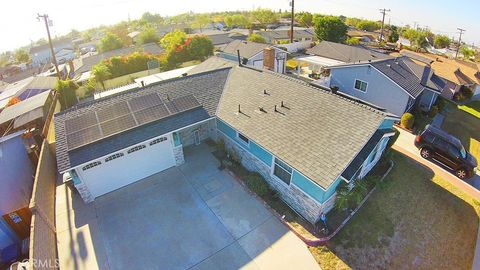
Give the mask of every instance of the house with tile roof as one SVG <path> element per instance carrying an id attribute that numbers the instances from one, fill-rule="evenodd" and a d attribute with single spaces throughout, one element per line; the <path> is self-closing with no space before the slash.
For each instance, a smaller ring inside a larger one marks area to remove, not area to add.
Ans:
<path id="1" fill-rule="evenodd" d="M 197 145 L 209 138 L 216 141 L 223 141 L 230 152 L 238 155 L 243 166 L 249 170 L 258 172 L 289 206 L 312 223 L 318 222 L 321 214 L 330 211 L 334 205 L 336 188 L 341 182 L 353 183 L 364 177 L 379 160 L 392 133 L 392 125 L 398 118 L 373 108 L 284 75 L 269 71 L 243 66 L 217 65 L 223 60 L 219 58 L 203 69 L 197 68 L 193 74 L 153 84 L 125 93 L 121 93 L 78 105 L 55 115 L 56 153 L 59 173 L 70 175 L 75 186 L 86 203 L 90 202 L 105 194 L 156 173 L 189 161 L 183 149 Z"/>
<path id="2" fill-rule="evenodd" d="M 438 77 L 430 67 L 417 64 L 407 57 L 398 57 L 379 60 L 372 60 L 349 64 L 337 65 L 329 67 L 330 72 L 329 81 L 329 88 L 337 87 L 339 92 L 366 102 L 395 115 L 400 116 L 404 113 L 410 111 L 414 108 L 418 108 L 424 111 L 429 111 L 436 101 L 442 90 L 445 85 L 445 81 Z"/>
<path id="3" fill-rule="evenodd" d="M 474 99 L 480 99 L 480 65 L 477 63 L 456 59 L 452 59 L 442 56 L 426 53 L 418 53 L 406 50 L 401 50 L 400 55 L 406 56 L 412 59 L 416 63 L 420 65 L 429 65 L 437 75 L 443 79 L 446 83 L 442 90 L 441 96 L 447 99 L 454 99 L 455 95 L 459 92 L 462 86 L 470 88 L 473 92 Z"/>

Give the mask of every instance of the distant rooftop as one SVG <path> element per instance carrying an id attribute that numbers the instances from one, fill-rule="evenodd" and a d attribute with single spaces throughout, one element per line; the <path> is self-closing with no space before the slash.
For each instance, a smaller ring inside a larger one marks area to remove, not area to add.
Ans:
<path id="1" fill-rule="evenodd" d="M 363 61 L 383 59 L 392 58 L 391 56 L 373 51 L 364 47 L 347 45 L 343 44 L 326 41 L 322 41 L 317 45 L 307 50 L 307 54 L 315 55 L 327 58 L 333 59 L 347 63 L 355 63 Z"/>

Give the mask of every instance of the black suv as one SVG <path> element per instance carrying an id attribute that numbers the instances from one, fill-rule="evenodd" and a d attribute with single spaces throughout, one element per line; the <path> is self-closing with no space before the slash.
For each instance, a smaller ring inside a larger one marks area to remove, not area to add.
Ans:
<path id="1" fill-rule="evenodd" d="M 477 165 L 478 165 L 477 160 L 469 153 L 464 148 L 459 139 L 434 126 L 427 125 L 424 131 L 415 138 L 415 146 L 420 149 L 420 153 L 423 158 L 428 159 L 430 158 L 435 159 L 454 171 L 457 177 L 463 180 L 471 177 L 475 174 Z"/>

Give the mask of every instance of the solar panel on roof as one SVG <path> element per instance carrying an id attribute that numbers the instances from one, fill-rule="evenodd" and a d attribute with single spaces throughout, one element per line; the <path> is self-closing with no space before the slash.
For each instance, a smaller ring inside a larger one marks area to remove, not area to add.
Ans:
<path id="1" fill-rule="evenodd" d="M 65 125 L 66 133 L 72 133 L 91 126 L 97 124 L 97 119 L 95 113 L 96 112 L 89 112 L 87 113 L 79 116 L 69 120 L 65 121 Z"/>
<path id="2" fill-rule="evenodd" d="M 178 112 L 178 111 L 173 102 L 174 101 L 168 101 L 170 102 L 166 102 L 165 104 L 171 114 L 179 113 Z"/>
<path id="3" fill-rule="evenodd" d="M 125 130 L 130 129 L 136 126 L 136 124 L 132 114 L 128 114 L 111 120 L 100 123 L 100 126 L 102 130 L 104 138 L 105 137 L 106 137 L 117 133 Z"/>
<path id="4" fill-rule="evenodd" d="M 142 110 L 141 110 L 134 113 L 135 117 L 137 120 L 139 125 L 141 125 L 147 123 L 164 118 L 170 115 L 169 111 L 167 109 L 164 104 L 159 105 Z"/>
<path id="5" fill-rule="evenodd" d="M 163 103 L 159 96 L 155 93 L 151 93 L 151 94 L 140 96 L 128 101 L 132 110 L 133 111 L 137 111 L 155 106 Z"/>
<path id="6" fill-rule="evenodd" d="M 108 121 L 116 118 L 130 113 L 130 110 L 126 101 L 125 101 L 118 103 L 108 106 L 101 110 L 97 111 L 98 118 L 100 122 Z"/>
<path id="7" fill-rule="evenodd" d="M 78 131 L 71 133 L 67 135 L 67 146 L 69 150 L 74 149 L 86 144 L 97 140 L 103 137 L 101 133 L 98 125 L 94 125 Z"/>
<path id="8" fill-rule="evenodd" d="M 192 95 L 187 95 L 189 96 L 185 96 L 178 98 L 177 98 L 172 101 L 178 112 L 182 112 L 200 106 L 200 104 L 196 98 Z"/>

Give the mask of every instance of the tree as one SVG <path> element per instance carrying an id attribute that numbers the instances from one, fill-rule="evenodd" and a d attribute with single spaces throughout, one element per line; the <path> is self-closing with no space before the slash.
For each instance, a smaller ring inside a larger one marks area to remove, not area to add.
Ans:
<path id="1" fill-rule="evenodd" d="M 303 27 L 311 27 L 313 23 L 313 16 L 311 13 L 307 12 L 300 12 L 302 13 L 298 13 L 295 17 L 295 20 Z"/>
<path id="2" fill-rule="evenodd" d="M 184 45 L 184 50 L 186 50 L 188 57 L 187 61 L 194 60 L 198 60 L 203 61 L 208 58 L 208 57 L 213 55 L 214 46 L 213 45 L 211 39 L 206 36 L 202 36 L 198 35 L 186 40 Z"/>
<path id="3" fill-rule="evenodd" d="M 16 50 L 14 55 L 17 62 L 22 63 L 28 63 L 30 60 L 30 56 L 26 50 L 24 49 L 20 49 Z"/>
<path id="4" fill-rule="evenodd" d="M 354 27 L 355 27 L 363 20 L 356 18 L 346 18 L 344 21 L 346 25 Z"/>
<path id="5" fill-rule="evenodd" d="M 129 32 L 129 26 L 127 22 L 121 22 L 111 27 L 109 32 L 117 36 L 121 41 L 123 45 L 124 46 L 128 46 L 132 44 L 132 39 L 128 36 Z"/>
<path id="6" fill-rule="evenodd" d="M 371 32 L 381 28 L 380 24 L 376 22 L 367 20 L 361 20 L 358 24 L 357 22 L 356 28 L 367 31 L 369 31 Z"/>
<path id="7" fill-rule="evenodd" d="M 79 87 L 76 82 L 69 79 L 67 80 L 58 80 L 55 86 L 55 89 L 59 95 L 59 99 L 62 109 L 66 109 L 74 105 L 77 101 L 76 94 L 75 90 L 76 91 Z"/>
<path id="8" fill-rule="evenodd" d="M 100 40 L 100 48 L 102 52 L 105 52 L 121 48 L 123 47 L 123 44 L 119 37 L 114 34 L 109 32 Z"/>
<path id="9" fill-rule="evenodd" d="M 394 43 L 398 41 L 399 37 L 398 28 L 395 26 L 390 26 L 391 33 L 388 37 L 388 41 Z"/>
<path id="10" fill-rule="evenodd" d="M 92 74 L 97 82 L 99 82 L 102 86 L 103 90 L 105 90 L 105 86 L 104 84 L 105 80 L 110 79 L 108 78 L 112 75 L 111 74 L 107 66 L 106 66 L 103 62 L 96 65 L 92 68 Z"/>
<path id="11" fill-rule="evenodd" d="M 360 43 L 360 42 L 359 38 L 355 37 L 351 37 L 353 38 L 349 38 L 346 40 L 346 44 L 351 45 L 359 45 Z"/>
<path id="12" fill-rule="evenodd" d="M 277 21 L 277 17 L 275 13 L 271 10 L 269 9 L 265 9 L 259 8 L 255 10 L 251 12 L 251 14 L 254 20 L 258 21 L 263 27 L 266 31 L 267 29 L 267 25 L 270 24 L 274 23 Z"/>
<path id="13" fill-rule="evenodd" d="M 175 31 L 166 34 L 160 41 L 160 43 L 162 46 L 167 52 L 173 50 L 178 46 L 184 43 L 184 42 L 186 38 L 186 33 L 183 32 L 178 30 L 173 30 Z"/>
<path id="14" fill-rule="evenodd" d="M 152 43 L 152 42 L 156 43 L 159 42 L 159 37 L 157 34 L 156 30 L 152 27 L 145 27 L 142 31 L 138 36 L 138 42 L 141 44 Z"/>
<path id="15" fill-rule="evenodd" d="M 316 36 L 320 40 L 324 40 L 334 42 L 342 42 L 346 40 L 347 29 L 348 29 L 347 25 L 341 21 L 338 17 L 332 16 L 326 16 L 324 17 L 320 17 L 315 20 L 315 28 L 314 26 Z"/>
<path id="16" fill-rule="evenodd" d="M 475 51 L 472 49 L 466 46 L 462 46 L 460 49 L 460 53 L 464 55 L 462 56 L 466 59 L 469 59 L 473 57 L 475 55 Z"/>
<path id="17" fill-rule="evenodd" d="M 434 39 L 434 46 L 437 48 L 444 48 L 449 47 L 450 43 L 451 42 L 449 37 L 445 35 L 436 35 Z"/>
<path id="18" fill-rule="evenodd" d="M 76 38 L 80 36 L 80 32 L 78 30 L 74 29 L 73 28 L 70 32 L 69 34 L 68 32 L 68 37 L 72 38 Z"/>
<path id="19" fill-rule="evenodd" d="M 149 12 L 146 12 L 141 16 L 140 21 L 142 21 L 142 24 L 145 24 L 158 25 L 162 24 L 164 20 L 159 14 L 153 14 Z"/>
<path id="20" fill-rule="evenodd" d="M 235 26 L 238 27 L 242 28 L 246 28 L 250 26 L 250 22 L 245 16 L 240 14 L 235 14 L 237 15 L 233 15 L 233 21 Z"/>
<path id="21" fill-rule="evenodd" d="M 259 43 L 267 43 L 265 38 L 262 36 L 256 33 L 254 33 L 250 35 L 247 39 L 247 41 Z"/>
<path id="22" fill-rule="evenodd" d="M 206 14 L 200 14 L 196 16 L 194 22 L 192 23 L 192 27 L 195 28 L 199 28 L 201 32 L 205 26 L 209 23 L 211 22 L 211 21 L 210 17 Z"/>

